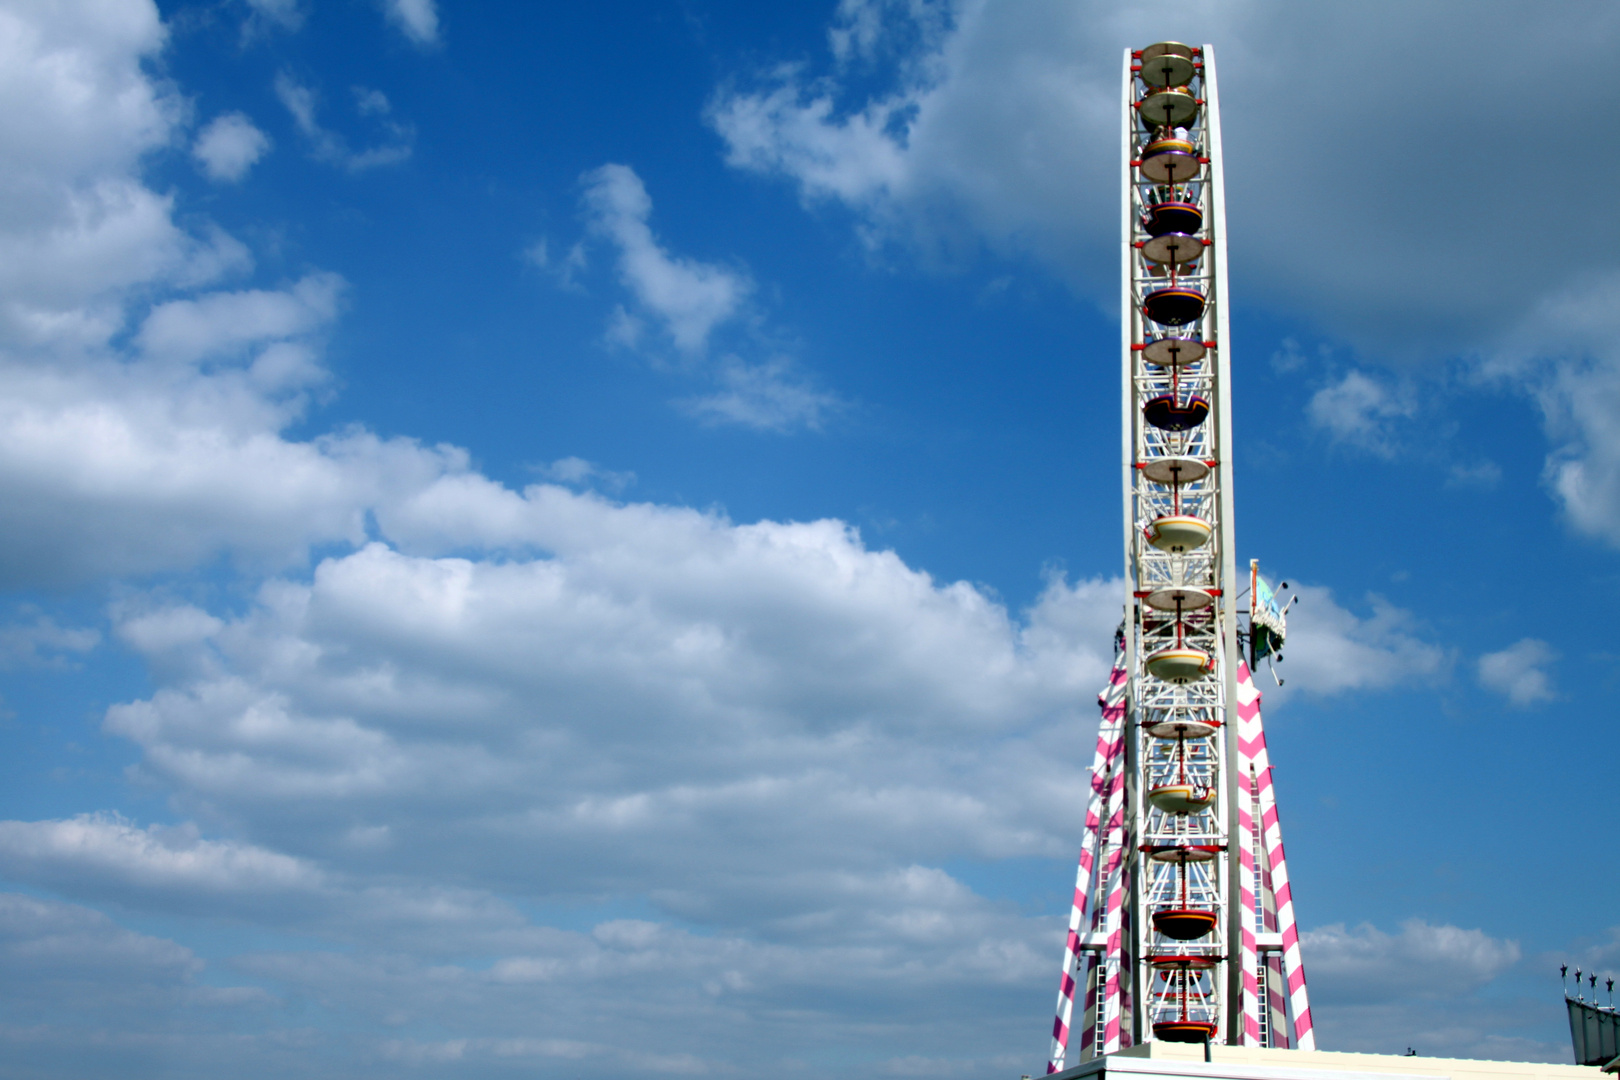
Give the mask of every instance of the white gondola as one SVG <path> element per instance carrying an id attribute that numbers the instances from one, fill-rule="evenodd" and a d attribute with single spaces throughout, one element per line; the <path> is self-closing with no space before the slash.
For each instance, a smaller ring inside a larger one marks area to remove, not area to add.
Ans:
<path id="1" fill-rule="evenodd" d="M 1146 531 L 1146 539 L 1155 549 L 1174 554 L 1186 553 L 1202 547 L 1212 535 L 1213 527 L 1209 522 L 1192 515 L 1165 515 L 1151 522 Z"/>
<path id="2" fill-rule="evenodd" d="M 1166 683 L 1185 684 L 1202 680 L 1214 671 L 1214 658 L 1204 650 L 1184 645 L 1172 645 L 1153 652 L 1146 658 L 1145 665 L 1150 674 Z"/>
<path id="3" fill-rule="evenodd" d="M 1173 782 L 1150 788 L 1147 793 L 1148 800 L 1157 808 L 1169 814 L 1186 814 L 1200 812 L 1209 808 L 1218 794 L 1214 787 L 1184 782 Z"/>

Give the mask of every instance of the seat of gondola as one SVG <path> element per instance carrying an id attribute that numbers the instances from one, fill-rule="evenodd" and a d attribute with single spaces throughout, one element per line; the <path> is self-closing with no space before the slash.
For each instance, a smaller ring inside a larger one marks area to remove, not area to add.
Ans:
<path id="1" fill-rule="evenodd" d="M 1142 311 L 1149 320 L 1162 325 L 1179 327 L 1195 322 L 1202 316 L 1205 306 L 1205 296 L 1199 289 L 1184 285 L 1170 285 L 1149 292 L 1142 300 Z"/>
<path id="2" fill-rule="evenodd" d="M 1202 240 L 1182 233 L 1172 232 L 1154 237 L 1142 243 L 1141 249 L 1145 259 L 1156 264 L 1182 266 L 1196 262 L 1204 253 L 1205 244 Z"/>
<path id="3" fill-rule="evenodd" d="M 1151 399 L 1143 405 L 1143 415 L 1147 422 L 1154 427 L 1171 432 L 1184 432 L 1197 427 L 1207 419 L 1211 408 L 1206 400 L 1196 395 L 1189 395 L 1184 402 L 1178 400 L 1175 394 L 1166 394 Z"/>
<path id="4" fill-rule="evenodd" d="M 1183 337 L 1166 335 L 1148 339 L 1142 347 L 1144 358 L 1148 363 L 1161 367 L 1185 367 L 1202 360 L 1208 349 L 1204 342 L 1195 337 Z"/>
<path id="5" fill-rule="evenodd" d="M 1198 458 L 1167 456 L 1147 460 L 1139 465 L 1146 479 L 1154 483 L 1172 486 L 1197 482 L 1204 479 L 1210 473 L 1210 464 Z"/>
<path id="6" fill-rule="evenodd" d="M 1192 56 L 1191 49 L 1178 43 L 1164 43 L 1165 50 L 1150 57 L 1144 52 L 1140 65 L 1140 73 L 1144 83 L 1152 87 L 1179 86 L 1189 83 L 1197 71 Z"/>
<path id="7" fill-rule="evenodd" d="M 1209 1041 L 1214 1035 L 1218 1027 L 1214 1022 L 1187 1020 L 1155 1021 L 1152 1026 L 1155 1038 L 1165 1042 L 1202 1043 Z"/>
<path id="8" fill-rule="evenodd" d="M 1178 738 L 1204 738 L 1218 729 L 1219 723 L 1207 717 L 1196 717 L 1183 714 L 1174 714 L 1164 719 L 1148 719 L 1143 722 L 1144 729 L 1155 738 L 1167 739 Z"/>
<path id="9" fill-rule="evenodd" d="M 1155 738 L 1167 739 L 1178 738 L 1204 738 L 1218 729 L 1220 723 L 1206 717 L 1202 718 L 1179 714 L 1174 714 L 1164 719 L 1148 719 L 1143 722 L 1144 729 Z"/>
<path id="10" fill-rule="evenodd" d="M 1179 56 L 1190 61 L 1199 55 L 1199 51 L 1188 45 L 1179 42 L 1166 40 L 1149 45 L 1140 52 L 1139 60 L 1144 65 L 1163 56 Z"/>
<path id="11" fill-rule="evenodd" d="M 1162 972 L 1166 969 L 1179 969 L 1197 972 L 1206 971 L 1216 966 L 1222 957 L 1205 952 L 1188 954 L 1173 952 L 1151 953 L 1144 958 L 1147 962 Z"/>
<path id="12" fill-rule="evenodd" d="M 1206 936 L 1214 931 L 1218 920 L 1217 912 L 1211 910 L 1190 908 L 1167 908 L 1154 911 L 1151 918 L 1154 929 L 1164 936 L 1181 941 L 1189 941 Z"/>
<path id="13" fill-rule="evenodd" d="M 1145 845 L 1140 849 L 1156 862 L 1185 864 L 1211 861 L 1221 852 L 1225 850 L 1224 846 L 1216 845 Z"/>
<path id="14" fill-rule="evenodd" d="M 1137 104 L 1141 114 L 1150 126 L 1184 126 L 1197 115 L 1199 103 L 1192 91 L 1184 85 L 1151 88 Z"/>
<path id="15" fill-rule="evenodd" d="M 1158 236 L 1169 233 L 1195 234 L 1202 229 L 1203 219 L 1201 208 L 1195 203 L 1178 200 L 1168 200 L 1149 205 L 1146 209 L 1143 220 L 1144 230 L 1151 236 Z M 1192 153 L 1188 143 L 1187 153 Z"/>
<path id="16" fill-rule="evenodd" d="M 1168 585 L 1149 589 L 1143 598 L 1149 608 L 1159 611 L 1191 614 L 1212 605 L 1214 597 L 1207 589 L 1186 585 Z M 1193 519 L 1203 524 L 1201 519 Z"/>

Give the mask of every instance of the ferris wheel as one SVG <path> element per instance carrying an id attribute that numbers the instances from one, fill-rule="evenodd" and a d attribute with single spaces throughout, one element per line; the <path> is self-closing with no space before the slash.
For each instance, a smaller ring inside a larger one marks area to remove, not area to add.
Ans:
<path id="1" fill-rule="evenodd" d="M 1213 48 L 1162 42 L 1125 54 L 1122 101 L 1122 461 L 1126 610 L 1103 708 L 1048 1072 L 1066 1067 L 1072 1028 L 1078 1028 L 1080 1061 L 1153 1040 L 1313 1050 L 1314 1038 L 1260 709 L 1243 641 L 1279 648 L 1286 623 L 1254 566 L 1240 589 L 1234 545 L 1224 188 Z"/>

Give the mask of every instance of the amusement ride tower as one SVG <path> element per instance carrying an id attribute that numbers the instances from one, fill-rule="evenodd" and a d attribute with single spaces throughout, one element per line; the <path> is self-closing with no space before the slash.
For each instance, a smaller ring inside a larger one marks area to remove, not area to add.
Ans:
<path id="1" fill-rule="evenodd" d="M 1224 188 L 1213 49 L 1165 42 L 1124 55 L 1122 154 L 1123 475 L 1126 614 L 1103 707 L 1048 1073 L 1065 1068 L 1072 1028 L 1079 1029 L 1079 1061 L 1154 1040 L 1314 1049 L 1314 1039 L 1252 664 L 1281 647 L 1285 614 L 1253 566 L 1240 584 L 1234 546 Z"/>

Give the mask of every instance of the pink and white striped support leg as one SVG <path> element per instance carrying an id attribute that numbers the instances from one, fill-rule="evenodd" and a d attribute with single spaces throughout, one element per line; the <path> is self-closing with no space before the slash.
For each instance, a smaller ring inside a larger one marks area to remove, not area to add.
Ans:
<path id="1" fill-rule="evenodd" d="M 1313 1027 L 1295 917 L 1269 761 L 1260 710 L 1260 694 L 1246 665 L 1241 663 L 1238 670 L 1239 768 L 1245 787 L 1251 774 L 1257 779 L 1263 842 L 1270 868 L 1270 877 L 1276 904 L 1278 927 L 1283 943 L 1283 969 L 1289 992 L 1288 1012 L 1292 1019 L 1294 1049 L 1315 1050 Z M 1245 953 L 1245 1031 L 1250 1017 L 1248 989 L 1254 969 L 1254 960 Z M 1249 812 L 1246 806 L 1240 810 L 1240 825 Z M 1251 1014 L 1258 1025 L 1258 1000 Z"/>
<path id="2" fill-rule="evenodd" d="M 1084 985 L 1082 937 L 1090 932 L 1102 906 L 1095 901 L 1099 885 L 1107 881 L 1112 862 L 1106 852 L 1118 850 L 1108 846 L 1108 838 L 1112 836 L 1116 811 L 1123 827 L 1123 728 L 1125 691 L 1128 681 L 1121 656 L 1117 655 L 1108 686 L 1099 700 L 1102 709 L 1083 836 L 1056 1011 L 1048 1075 L 1065 1068 L 1077 984 Z M 1082 1048 L 1089 1049 L 1094 1035 L 1089 1029 L 1082 1034 Z M 1093 876 L 1100 868 L 1102 872 L 1097 882 Z"/>
<path id="3" fill-rule="evenodd" d="M 1242 1023 L 1240 1043 L 1246 1046 L 1260 1046 L 1260 1000 L 1257 973 L 1258 955 L 1253 885 L 1255 881 L 1253 799 L 1248 762 L 1240 748 L 1236 779 L 1239 789 L 1237 820 L 1239 843 L 1239 873 L 1238 894 L 1241 907 L 1239 963 L 1242 974 Z M 1240 735 L 1247 712 L 1258 718 L 1258 693 L 1249 701 L 1245 700 L 1245 690 L 1254 691 L 1246 667 L 1239 663 L 1238 708 Z"/>

